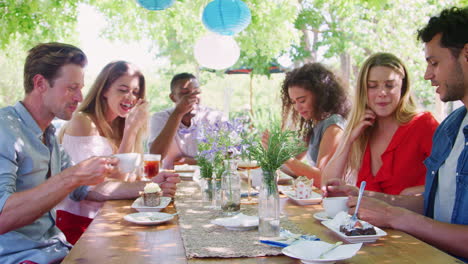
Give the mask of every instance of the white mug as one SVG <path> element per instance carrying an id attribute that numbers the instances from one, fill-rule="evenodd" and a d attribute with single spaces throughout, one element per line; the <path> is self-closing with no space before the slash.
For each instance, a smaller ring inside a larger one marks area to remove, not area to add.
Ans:
<path id="1" fill-rule="evenodd" d="M 331 218 L 335 217 L 335 215 L 342 211 L 347 212 L 349 208 L 346 204 L 348 200 L 348 197 L 327 197 L 323 199 L 322 204 L 324 208 L 327 215 Z"/>
<path id="2" fill-rule="evenodd" d="M 141 163 L 141 154 L 137 153 L 120 153 L 118 154 L 114 154 L 113 156 L 118 158 L 119 160 L 118 166 L 121 172 L 125 173 L 129 173 L 134 171 Z"/>

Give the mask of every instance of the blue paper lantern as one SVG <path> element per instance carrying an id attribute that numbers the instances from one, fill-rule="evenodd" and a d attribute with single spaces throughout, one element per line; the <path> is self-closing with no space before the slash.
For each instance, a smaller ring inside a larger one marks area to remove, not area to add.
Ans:
<path id="1" fill-rule="evenodd" d="M 173 5 L 175 1 L 176 0 L 137 0 L 138 3 L 143 7 L 149 10 L 163 10 Z"/>
<path id="2" fill-rule="evenodd" d="M 250 24 L 251 20 L 251 14 L 250 10 L 247 5 L 243 2 L 239 0 L 214 0 L 207 5 L 203 11 L 202 20 L 207 29 L 218 34 L 231 36 L 243 30 Z"/>

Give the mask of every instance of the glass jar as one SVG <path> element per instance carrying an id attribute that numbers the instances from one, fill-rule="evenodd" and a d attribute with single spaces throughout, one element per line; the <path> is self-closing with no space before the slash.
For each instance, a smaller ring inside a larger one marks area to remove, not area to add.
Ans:
<path id="1" fill-rule="evenodd" d="M 201 191 L 202 205 L 202 206 L 207 207 L 211 206 L 212 205 L 213 195 L 213 190 L 212 179 L 210 178 L 201 177 L 199 182 Z"/>
<path id="2" fill-rule="evenodd" d="M 217 178 L 215 173 L 213 173 L 211 182 L 212 184 L 212 204 L 210 208 L 214 209 L 215 210 L 220 210 L 221 208 L 221 180 Z"/>
<path id="3" fill-rule="evenodd" d="M 279 196 L 277 184 L 277 175 L 275 171 L 265 171 L 264 169 L 262 183 L 259 194 L 258 217 L 259 215 L 259 235 L 261 239 L 270 239 L 275 237 L 279 237 L 280 231 L 280 209 Z"/>
<path id="4" fill-rule="evenodd" d="M 221 207 L 225 215 L 234 215 L 239 213 L 240 209 L 241 187 L 240 177 L 237 171 L 237 162 L 234 160 L 224 160 L 225 170 L 222 175 L 221 180 L 222 180 L 221 187 Z"/>

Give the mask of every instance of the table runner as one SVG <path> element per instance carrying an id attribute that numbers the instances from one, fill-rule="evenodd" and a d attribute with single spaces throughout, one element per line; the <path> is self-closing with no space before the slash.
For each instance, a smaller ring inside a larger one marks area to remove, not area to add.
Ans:
<path id="1" fill-rule="evenodd" d="M 221 258 L 271 256 L 281 255 L 281 248 L 273 247 L 265 245 L 259 242 L 258 229 L 246 231 L 232 231 L 210 223 L 214 218 L 225 217 L 220 210 L 216 210 L 202 207 L 200 190 L 197 183 L 193 182 L 183 182 L 178 185 L 178 190 L 174 200 L 178 214 L 178 219 L 187 258 L 221 257 Z M 286 216 L 282 216 L 280 220 L 281 227 L 295 233 L 305 234 L 295 224 L 288 220 Z M 247 215 L 257 215 L 257 205 L 249 205 L 241 204 L 241 212 Z"/>

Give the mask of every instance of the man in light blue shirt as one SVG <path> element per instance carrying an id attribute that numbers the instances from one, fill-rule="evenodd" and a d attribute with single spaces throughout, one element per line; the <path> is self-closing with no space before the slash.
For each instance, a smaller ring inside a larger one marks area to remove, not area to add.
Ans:
<path id="1" fill-rule="evenodd" d="M 55 130 L 51 123 L 55 116 L 68 121 L 82 98 L 81 90 L 84 82 L 83 68 L 86 63 L 86 55 L 79 49 L 70 45 L 58 43 L 48 43 L 39 45 L 30 50 L 24 68 L 24 79 L 25 95 L 24 100 L 12 106 L 0 109 L 0 263 L 20 263 L 27 260 L 42 264 L 60 262 L 67 254 L 71 245 L 67 243 L 64 236 L 55 225 L 55 212 L 52 208 L 69 194 L 76 200 L 84 199 L 88 195 L 87 186 L 102 183 L 106 176 L 116 172 L 115 166 L 119 160 L 111 157 L 94 157 L 72 166 L 69 157 L 59 146 L 54 134 Z"/>

